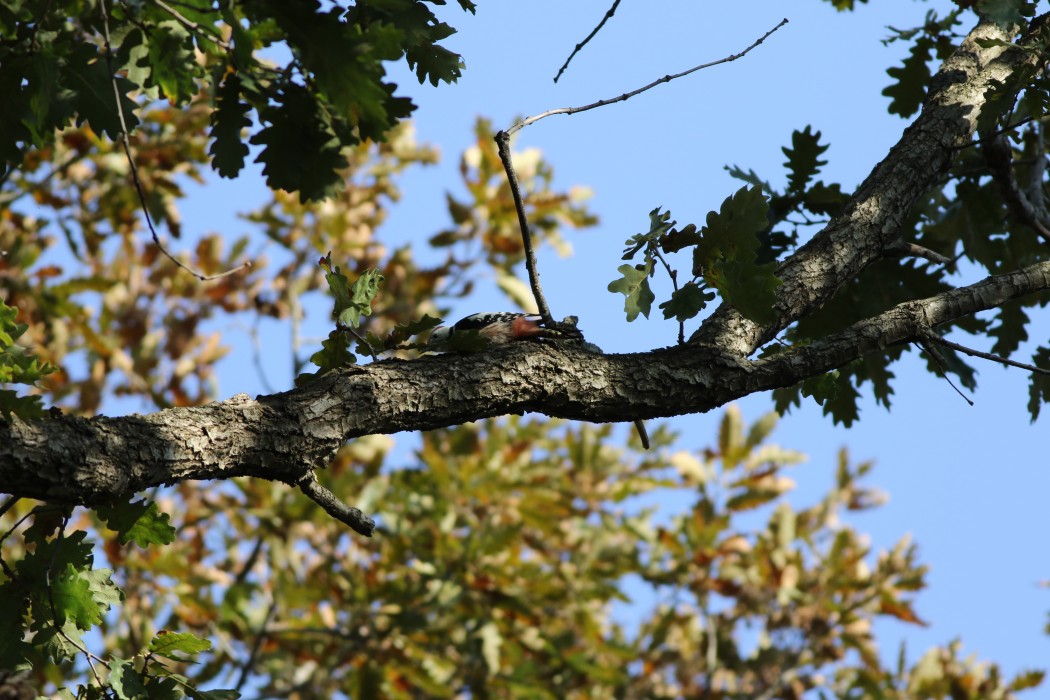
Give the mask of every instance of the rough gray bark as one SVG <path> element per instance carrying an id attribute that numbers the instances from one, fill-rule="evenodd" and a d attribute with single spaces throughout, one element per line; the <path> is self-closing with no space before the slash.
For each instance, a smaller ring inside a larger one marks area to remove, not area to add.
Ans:
<path id="1" fill-rule="evenodd" d="M 706 411 L 746 395 L 797 383 L 894 344 L 920 339 L 937 325 L 1050 288 L 1050 263 L 1042 263 L 927 299 L 908 302 L 815 343 L 760 360 L 747 357 L 787 325 L 815 309 L 900 240 L 900 224 L 918 198 L 938 181 L 954 156 L 954 147 L 971 139 L 986 87 L 1024 62 L 1046 59 L 1020 50 L 979 46 L 978 39 L 1010 39 L 1005 31 L 981 23 L 942 66 L 921 115 L 857 191 L 843 213 L 781 265 L 776 321 L 761 327 L 723 306 L 702 325 L 692 343 L 642 354 L 608 355 L 589 353 L 574 343 L 521 343 L 477 355 L 425 357 L 411 361 L 389 360 L 332 373 L 307 387 L 254 399 L 242 395 L 203 407 L 171 409 L 144 416 L 79 418 L 59 417 L 33 422 L 0 422 L 0 493 L 90 505 L 153 486 L 186 480 L 256 476 L 299 485 L 333 515 L 350 523 L 354 518 L 317 492 L 311 471 L 324 465 L 347 439 L 369 434 L 431 429 L 497 415 L 530 412 L 586 421 L 624 421 Z M 371 524 L 362 518 L 354 528 L 368 533 Z"/>

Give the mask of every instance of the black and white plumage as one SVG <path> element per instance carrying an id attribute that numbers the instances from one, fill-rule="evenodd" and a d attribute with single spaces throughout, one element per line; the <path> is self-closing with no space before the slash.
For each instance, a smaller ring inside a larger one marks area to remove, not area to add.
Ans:
<path id="1" fill-rule="evenodd" d="M 462 332 L 475 332 L 493 344 L 504 344 L 518 340 L 543 336 L 552 337 L 561 337 L 561 333 L 542 327 L 541 323 L 542 319 L 539 315 L 510 312 L 481 312 L 464 317 L 451 326 L 441 326 L 434 329 L 428 341 L 429 345 L 438 345 L 448 343 L 454 334 Z"/>

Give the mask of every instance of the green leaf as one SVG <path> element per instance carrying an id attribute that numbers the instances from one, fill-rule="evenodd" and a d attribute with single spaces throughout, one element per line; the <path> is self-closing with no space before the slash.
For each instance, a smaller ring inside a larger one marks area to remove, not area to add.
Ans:
<path id="1" fill-rule="evenodd" d="M 110 529 L 118 533 L 118 539 L 121 544 L 132 542 L 144 548 L 151 544 L 167 545 L 175 540 L 175 528 L 171 526 L 168 514 L 161 512 L 155 502 L 140 500 L 132 502 L 104 506 L 97 508 L 97 513 Z"/>
<path id="2" fill-rule="evenodd" d="M 802 396 L 811 397 L 822 406 L 824 415 L 830 415 L 834 423 L 843 425 L 848 428 L 860 417 L 857 407 L 858 393 L 851 383 L 849 375 L 837 371 L 833 371 L 820 376 L 804 380 L 800 387 Z"/>
<path id="3" fill-rule="evenodd" d="M 242 139 L 242 132 L 251 126 L 251 121 L 247 116 L 251 108 L 240 100 L 241 81 L 235 73 L 227 76 L 216 91 L 216 107 L 211 116 L 211 136 L 214 140 L 209 149 L 212 158 L 212 166 L 221 177 L 231 178 L 236 177 L 243 167 L 245 159 L 250 151 Z"/>
<path id="4" fill-rule="evenodd" d="M 372 315 L 371 304 L 378 294 L 379 284 L 385 279 L 375 268 L 364 271 L 351 286 L 348 279 L 337 266 L 332 266 L 330 254 L 321 259 L 319 264 L 325 272 L 325 277 L 334 300 L 334 315 L 338 324 L 344 327 L 358 327 L 363 316 Z"/>
<path id="5" fill-rule="evenodd" d="M 749 263 L 738 260 L 728 260 L 705 277 L 718 290 L 726 301 L 747 318 L 758 323 L 771 323 L 774 318 L 773 308 L 776 298 L 776 290 L 782 282 L 775 276 L 776 264 L 770 263 L 759 265 L 753 262 Z"/>
<path id="6" fill-rule="evenodd" d="M 23 641 L 26 635 L 25 616 L 29 608 L 29 603 L 23 587 L 10 580 L 6 580 L 0 586 L 0 600 L 5 601 L 5 605 L 0 605 L 0 668 L 14 669 L 24 664 L 32 647 Z"/>
<path id="7" fill-rule="evenodd" d="M 37 610 L 49 608 L 53 601 L 56 623 L 60 626 L 69 619 L 81 630 L 88 630 L 102 621 L 102 611 L 93 596 L 90 583 L 86 577 L 71 564 L 67 564 L 62 568 L 52 572 L 50 583 L 50 596 L 48 601 L 37 606 Z M 46 590 L 39 593 L 42 597 L 49 597 Z"/>
<path id="8" fill-rule="evenodd" d="M 322 341 L 322 349 L 311 355 L 310 361 L 321 369 L 318 375 L 342 367 L 356 364 L 358 358 L 349 350 L 351 339 L 344 329 L 335 329 L 330 332 L 328 338 Z"/>
<path id="9" fill-rule="evenodd" d="M 1016 25 L 1023 25 L 1026 17 L 1034 16 L 1034 3 L 1030 0 L 978 0 L 977 11 L 981 16 L 995 23 L 1004 29 L 1009 30 Z"/>
<path id="10" fill-rule="evenodd" d="M 931 59 L 931 51 L 934 45 L 931 38 L 925 36 L 918 38 L 902 66 L 889 68 L 886 73 L 896 81 L 883 90 L 882 94 L 891 98 L 888 111 L 906 118 L 917 112 L 925 98 L 926 90 L 932 75 L 928 63 Z"/>
<path id="11" fill-rule="evenodd" d="M 106 612 L 112 607 L 118 605 L 124 598 L 124 593 L 112 580 L 112 569 L 101 568 L 81 572 L 81 577 L 87 580 L 94 600 L 102 612 Z"/>
<path id="12" fill-rule="evenodd" d="M 51 51 L 45 50 L 25 57 L 25 62 L 22 68 L 25 82 L 23 86 L 23 97 L 28 107 L 21 122 L 31 131 L 33 145 L 41 147 L 53 140 L 54 131 L 67 125 L 74 113 L 73 100 L 75 96 L 72 91 L 60 84 L 59 76 L 64 62 Z"/>
<path id="13" fill-rule="evenodd" d="M 7 389 L 0 389 L 0 415 L 7 420 L 13 415 L 25 420 L 34 420 L 43 418 L 46 413 L 41 396 L 19 396 L 16 391 Z M 2 367 L 0 367 L 0 373 L 2 373 Z"/>
<path id="14" fill-rule="evenodd" d="M 337 319 L 345 325 L 356 327 L 360 325 L 361 318 L 372 314 L 371 304 L 378 294 L 380 284 L 384 278 L 376 269 L 368 269 L 354 282 L 350 289 L 349 301 L 346 308 L 338 312 Z"/>
<path id="15" fill-rule="evenodd" d="M 639 250 L 646 249 L 648 263 L 650 260 L 649 252 L 651 246 L 655 244 L 669 232 L 671 228 L 676 222 L 670 220 L 670 211 L 661 213 L 659 206 L 649 212 L 650 228 L 648 232 L 636 234 L 626 241 L 626 247 L 622 259 L 631 260 Z"/>
<path id="16" fill-rule="evenodd" d="M 262 163 L 267 185 L 273 188 L 298 193 L 302 202 L 321 199 L 341 189 L 344 183 L 338 171 L 346 167 L 348 163 L 341 152 L 342 141 L 333 128 L 333 117 L 323 110 L 316 97 L 306 88 L 293 84 L 286 84 L 280 92 L 272 96 L 274 104 L 260 111 L 259 119 L 267 125 L 251 138 L 249 142 L 264 147 L 255 161 Z"/>
<path id="17" fill-rule="evenodd" d="M 1050 375 L 1032 372 L 1030 376 L 1029 397 L 1028 407 L 1033 424 L 1038 417 L 1042 404 L 1050 402 Z M 1032 364 L 1045 369 L 1050 369 L 1050 348 L 1040 347 L 1035 352 L 1032 359 Z"/>
<path id="18" fill-rule="evenodd" d="M 842 210 L 848 200 L 848 195 L 842 192 L 840 184 L 836 183 L 827 185 L 820 180 L 811 186 L 802 195 L 802 204 L 806 209 L 815 214 L 829 216 L 837 216 Z"/>
<path id="19" fill-rule="evenodd" d="M 150 641 L 148 649 L 151 654 L 177 661 L 186 661 L 186 655 L 192 656 L 210 650 L 212 646 L 210 641 L 188 633 L 176 633 L 162 630 Z"/>
<path id="20" fill-rule="evenodd" d="M 381 340 L 375 347 L 379 347 L 385 350 L 390 350 L 405 342 L 412 337 L 426 332 L 435 328 L 441 324 L 441 319 L 425 314 L 423 318 L 418 320 L 409 322 L 405 324 L 398 324 L 386 339 Z"/>
<path id="21" fill-rule="evenodd" d="M 108 677 L 108 683 L 116 697 L 125 700 L 145 700 L 151 696 L 146 686 L 143 676 L 135 669 L 132 661 L 116 658 L 109 660 L 110 675 Z"/>
<path id="22" fill-rule="evenodd" d="M 775 263 L 759 264 L 755 260 L 760 247 L 759 233 L 768 227 L 767 202 L 759 187 L 743 187 L 724 201 L 719 212 L 708 213 L 706 224 L 701 231 L 702 241 L 694 248 L 693 273 L 704 278 L 707 283 L 718 289 L 725 299 L 746 317 L 760 323 L 772 321 L 775 290 L 781 281 L 775 277 Z"/>
<path id="23" fill-rule="evenodd" d="M 231 689 L 218 689 L 206 691 L 202 691 L 194 689 L 188 691 L 190 697 L 202 700 L 236 700 L 242 696 L 238 691 Z"/>
<path id="24" fill-rule="evenodd" d="M 8 306 L 0 298 L 0 350 L 5 350 L 11 347 L 15 342 L 28 328 L 28 324 L 21 324 L 16 322 L 18 312 L 16 308 Z"/>
<path id="25" fill-rule="evenodd" d="M 807 125 L 804 131 L 794 131 L 792 135 L 792 146 L 781 148 L 788 159 L 784 165 L 790 171 L 788 179 L 790 191 L 797 193 L 804 193 L 809 182 L 828 161 L 818 159 L 828 148 L 828 144 L 820 145 L 819 140 L 822 132 L 811 132 L 811 126 Z"/>
<path id="26" fill-rule="evenodd" d="M 648 282 L 648 278 L 651 272 L 651 266 L 642 266 L 641 270 L 629 264 L 625 264 L 618 267 L 618 271 L 622 277 L 608 284 L 608 291 L 615 293 L 621 293 L 625 295 L 624 309 L 629 322 L 634 321 L 641 312 L 648 319 L 655 296 L 651 290 Z"/>
<path id="27" fill-rule="evenodd" d="M 659 243 L 663 252 L 668 253 L 673 253 L 698 244 L 701 239 L 699 232 L 697 232 L 695 224 L 689 224 L 681 229 L 673 229 L 659 239 Z"/>
<path id="28" fill-rule="evenodd" d="M 146 86 L 158 86 L 163 96 L 176 105 L 185 105 L 196 93 L 196 78 L 200 77 L 200 69 L 194 55 L 193 44 L 189 31 L 173 19 L 161 22 L 151 27 L 147 40 L 148 54 L 139 60 L 139 67 L 148 65 L 150 71 Z"/>
<path id="29" fill-rule="evenodd" d="M 93 45 L 80 44 L 71 52 L 62 75 L 62 83 L 72 91 L 72 100 L 77 114 L 76 125 L 80 125 L 86 120 L 96 132 L 103 133 L 115 141 L 121 136 L 122 128 L 115 100 L 114 87 L 115 81 L 128 132 L 132 131 L 140 122 L 134 113 L 138 105 L 127 96 L 127 92 L 135 87 L 130 81 L 122 77 L 114 77 L 108 70 L 106 62 Z"/>
<path id="30" fill-rule="evenodd" d="M 989 329 L 988 334 L 996 339 L 990 351 L 994 354 L 1005 357 L 1009 356 L 1017 350 L 1021 343 L 1028 340 L 1027 325 L 1030 319 L 1019 301 L 1008 301 L 997 308 L 996 313 L 997 325 Z"/>
<path id="31" fill-rule="evenodd" d="M 703 291 L 696 283 L 690 282 L 673 292 L 670 300 L 659 305 L 659 308 L 663 309 L 663 315 L 666 320 L 673 317 L 680 322 L 693 318 L 706 307 L 707 303 L 715 298 L 715 293 Z"/>

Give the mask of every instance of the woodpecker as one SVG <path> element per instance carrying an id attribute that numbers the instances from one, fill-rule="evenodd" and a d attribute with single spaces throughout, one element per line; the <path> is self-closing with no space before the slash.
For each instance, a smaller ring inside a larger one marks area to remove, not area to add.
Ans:
<path id="1" fill-rule="evenodd" d="M 460 332 L 475 332 L 493 344 L 504 344 L 519 340 L 540 337 L 566 337 L 565 333 L 541 326 L 542 319 L 539 315 L 510 312 L 483 312 L 473 314 L 461 319 L 450 327 L 440 326 L 433 331 L 428 341 L 428 345 L 439 345 L 448 343 L 453 335 Z"/>
<path id="2" fill-rule="evenodd" d="M 456 332 L 475 332 L 486 339 L 492 344 L 505 344 L 516 341 L 540 337 L 575 337 L 582 340 L 582 336 L 577 330 L 574 334 L 541 326 L 543 318 L 539 315 L 510 312 L 481 312 L 464 317 L 451 326 L 439 326 L 433 330 L 427 342 L 427 345 L 440 347 L 449 343 Z M 648 450 L 650 446 L 647 432 L 642 420 L 635 420 L 634 424 L 643 447 Z M 572 331 L 575 326 L 575 318 L 567 318 L 563 323 Z M 594 350 L 601 351 L 595 345 Z"/>

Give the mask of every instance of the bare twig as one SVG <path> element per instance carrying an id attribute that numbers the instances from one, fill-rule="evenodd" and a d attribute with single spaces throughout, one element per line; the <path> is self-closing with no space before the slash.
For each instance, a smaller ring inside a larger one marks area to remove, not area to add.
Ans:
<path id="1" fill-rule="evenodd" d="M 905 257 L 919 257 L 935 263 L 948 266 L 954 264 L 952 259 L 935 252 L 917 244 L 900 240 L 898 240 L 893 243 L 885 247 L 884 251 L 887 256 L 900 258 Z"/>
<path id="2" fill-rule="evenodd" d="M 296 485 L 310 498 L 323 508 L 328 514 L 351 527 L 355 531 L 367 537 L 371 536 L 375 528 L 375 523 L 373 519 L 363 514 L 359 509 L 347 505 L 338 499 L 333 493 L 318 482 L 314 473 L 311 469 L 299 479 Z"/>
<path id="3" fill-rule="evenodd" d="M 586 106 L 553 109 L 538 115 L 526 118 L 506 130 L 509 137 L 521 129 L 546 117 L 558 114 L 573 114 L 627 100 L 658 85 L 690 74 L 703 69 L 739 59 L 761 44 L 766 39 L 789 21 L 785 18 L 751 45 L 739 53 L 728 56 L 718 60 L 696 66 L 680 73 L 671 75 L 666 75 L 641 88 L 614 98 L 604 99 Z"/>
<path id="4" fill-rule="evenodd" d="M 1038 367 L 1033 365 L 1012 360 L 994 354 L 976 350 L 948 340 L 937 334 L 931 331 L 925 335 L 926 339 L 930 342 L 942 345 L 971 356 L 1026 370 L 1035 373 L 1046 375 L 1050 375 L 1050 370 Z"/>
<path id="5" fill-rule="evenodd" d="M 131 150 L 129 136 L 116 74 L 112 65 L 112 52 L 108 16 L 105 0 L 101 0 L 99 4 L 103 27 L 105 58 L 111 78 L 117 112 L 121 128 L 121 140 L 126 156 L 133 182 L 139 199 L 146 223 L 155 244 L 161 252 L 179 267 L 203 281 L 211 281 L 233 275 L 252 266 L 251 260 L 247 260 L 237 267 L 218 274 L 208 275 L 198 271 L 179 260 L 163 245 L 155 229 L 148 207 L 144 190 L 141 183 Z"/>
<path id="6" fill-rule="evenodd" d="M 512 162 L 509 144 L 510 138 L 510 133 L 506 131 L 500 131 L 495 136 L 500 158 L 505 169 L 517 213 L 520 230 L 522 235 L 526 266 L 532 291 L 537 305 L 537 310 L 544 322 L 549 324 L 554 322 L 541 288 L 531 236 L 518 181 Z"/>
<path id="7" fill-rule="evenodd" d="M 372 359 L 374 361 L 378 360 L 377 354 L 371 344 L 353 328 L 345 325 L 344 330 L 348 332 L 354 339 L 358 341 L 358 348 L 364 348 L 367 353 Z"/>
<path id="8" fill-rule="evenodd" d="M 612 5 L 598 24 L 583 41 L 577 44 L 572 52 L 561 67 L 553 80 L 555 84 L 567 68 L 570 62 L 575 56 L 601 29 L 604 25 L 614 14 L 621 0 L 614 0 Z"/>
<path id="9" fill-rule="evenodd" d="M 920 340 L 919 344 L 934 360 L 938 367 L 942 377 L 971 407 L 976 403 L 966 396 L 951 380 L 948 376 L 944 359 L 938 351 L 930 343 Z"/>
<path id="10" fill-rule="evenodd" d="M 671 268 L 660 251 L 658 246 L 653 246 L 653 251 L 654 255 L 663 265 L 671 280 L 673 286 L 673 290 L 676 294 L 679 290 L 677 282 L 677 271 Z M 684 321 L 679 321 L 678 343 L 681 345 L 685 343 L 684 332 Z"/>

